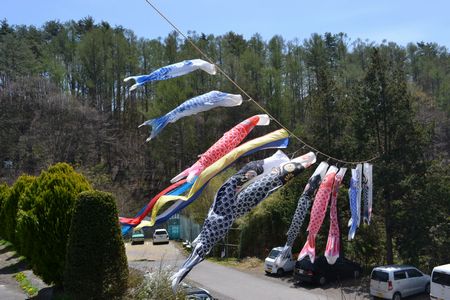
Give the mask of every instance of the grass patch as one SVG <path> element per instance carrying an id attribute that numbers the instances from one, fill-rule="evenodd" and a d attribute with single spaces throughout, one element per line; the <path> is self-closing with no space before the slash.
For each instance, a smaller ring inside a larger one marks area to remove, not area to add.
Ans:
<path id="1" fill-rule="evenodd" d="M 159 269 L 151 273 L 147 273 L 144 275 L 138 271 L 132 271 L 131 267 L 128 285 L 128 292 L 126 296 L 127 299 L 146 300 L 161 300 L 159 299 L 176 300 L 185 299 L 184 289 L 178 289 L 176 293 L 172 292 L 170 277 L 173 273 L 173 269 L 160 266 Z"/>
<path id="2" fill-rule="evenodd" d="M 243 259 L 231 258 L 224 258 L 208 257 L 207 260 L 224 266 L 237 268 L 246 270 L 253 269 L 262 268 L 263 264 L 263 261 L 255 257 L 247 257 Z"/>
<path id="3" fill-rule="evenodd" d="M 0 240 L 0 246 L 11 247 L 12 247 L 12 243 L 11 243 L 8 241 L 1 239 Z"/>
<path id="4" fill-rule="evenodd" d="M 207 260 L 224 266 L 234 267 L 238 267 L 240 263 L 240 260 L 236 258 L 223 258 L 211 257 L 207 257 Z"/>
<path id="5" fill-rule="evenodd" d="M 24 292 L 25 291 L 28 295 L 28 296 L 32 297 L 38 294 L 38 288 L 37 288 L 31 284 L 31 283 L 23 272 L 20 272 L 15 275 L 14 276 L 14 277 L 17 281 Z"/>

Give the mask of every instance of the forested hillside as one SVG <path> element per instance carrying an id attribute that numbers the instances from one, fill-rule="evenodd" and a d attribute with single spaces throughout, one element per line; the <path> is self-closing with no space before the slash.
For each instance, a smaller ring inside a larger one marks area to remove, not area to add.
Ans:
<path id="1" fill-rule="evenodd" d="M 266 42 L 257 33 L 249 39 L 232 32 L 219 36 L 189 32 L 192 41 L 204 51 L 234 80 L 287 127 L 307 142 L 334 157 L 353 161 L 378 156 L 374 164 L 374 225 L 362 229 L 356 241 L 345 245 L 350 257 L 364 257 L 366 264 L 397 261 L 417 263 L 426 268 L 449 260 L 450 222 L 450 169 L 448 165 L 450 149 L 450 56 L 447 48 L 431 43 L 410 44 L 405 47 L 391 42 L 376 44 L 369 41 L 352 40 L 344 34 L 313 34 L 304 40 L 285 41 L 282 36 L 275 36 Z M 51 20 L 39 28 L 10 24 L 5 20 L 0 24 L 0 180 L 11 184 L 22 172 L 35 175 L 54 162 L 64 161 L 73 165 L 90 179 L 95 187 L 114 192 L 119 200 L 118 207 L 125 216 L 133 214 L 146 203 L 145 194 L 154 195 L 169 184 L 169 179 L 189 165 L 227 130 L 247 117 L 261 112 L 249 101 L 238 107 L 217 109 L 180 120 L 168 126 L 155 140 L 145 144 L 149 129 L 136 127 L 145 120 L 164 114 L 185 100 L 214 89 L 232 93 L 240 93 L 225 77 L 197 72 L 180 78 L 148 84 L 132 93 L 123 81 L 127 76 L 148 73 L 156 68 L 186 59 L 201 58 L 192 47 L 174 32 L 163 38 L 139 38 L 132 31 L 119 26 L 113 27 L 106 22 L 96 23 L 89 18 L 63 23 Z M 305 180 L 296 180 L 242 221 L 242 237 L 251 234 L 252 225 L 264 231 L 264 238 L 247 249 L 244 241 L 240 248 L 243 253 L 261 255 L 258 250 L 282 241 Z M 341 226 L 345 233 L 349 211 L 345 193 L 343 189 L 340 194 Z M 249 137 L 256 137 L 277 128 L 275 123 L 266 128 L 256 128 Z M 293 140 L 287 153 L 299 150 L 300 145 Z"/>

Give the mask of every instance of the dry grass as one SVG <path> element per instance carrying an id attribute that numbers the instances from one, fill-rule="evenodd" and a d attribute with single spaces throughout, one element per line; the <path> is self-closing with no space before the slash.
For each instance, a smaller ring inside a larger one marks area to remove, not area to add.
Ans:
<path id="1" fill-rule="evenodd" d="M 263 270 L 263 266 L 264 262 L 260 259 L 255 257 L 247 257 L 243 259 L 240 260 L 236 258 L 225 258 L 223 259 L 211 257 L 212 258 L 208 258 L 208 260 L 225 266 L 236 268 L 242 270 L 253 271 L 257 271 L 259 272 Z"/>
<path id="2" fill-rule="evenodd" d="M 179 289 L 175 295 L 173 292 L 171 286 L 170 276 L 173 274 L 173 270 L 169 268 L 163 268 L 161 265 L 160 268 L 153 272 L 144 274 L 138 271 L 130 269 L 130 276 L 128 292 L 126 298 L 129 299 L 135 299 L 158 300 L 162 299 L 173 300 L 185 299 L 185 295 L 183 289 Z"/>

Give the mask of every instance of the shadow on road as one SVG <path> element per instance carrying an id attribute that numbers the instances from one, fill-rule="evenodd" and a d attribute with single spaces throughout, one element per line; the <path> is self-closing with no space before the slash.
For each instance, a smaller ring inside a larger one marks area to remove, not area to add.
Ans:
<path id="1" fill-rule="evenodd" d="M 10 257 L 5 260 L 6 261 L 8 261 L 19 257 L 21 256 L 16 253 L 15 253 Z"/>
<path id="2" fill-rule="evenodd" d="M 14 249 L 12 245 L 7 245 L 9 246 L 3 247 L 0 249 L 0 255 L 11 251 L 14 251 Z"/>
<path id="3" fill-rule="evenodd" d="M 47 287 L 42 289 L 41 289 L 36 296 L 29 298 L 29 300 L 46 300 L 56 298 L 58 297 L 53 297 L 54 289 L 53 287 Z"/>
<path id="4" fill-rule="evenodd" d="M 290 285 L 291 288 L 298 289 L 304 289 L 310 291 L 316 291 L 320 290 L 325 292 L 329 291 L 333 294 L 337 296 L 339 293 L 339 299 L 370 299 L 369 294 L 369 277 L 364 277 L 357 279 L 349 279 L 341 281 L 338 280 L 321 286 L 315 283 L 302 282 L 298 282 L 290 273 L 285 275 L 277 278 L 282 281 Z M 267 277 L 278 277 L 276 276 L 269 276 Z"/>
<path id="5" fill-rule="evenodd" d="M 23 261 L 19 261 L 15 263 L 4 267 L 0 269 L 0 274 L 14 274 L 22 271 L 27 269 L 27 266 L 25 262 Z"/>
<path id="6" fill-rule="evenodd" d="M 156 261 L 153 259 L 149 259 L 143 258 L 141 259 L 137 259 L 131 260 L 129 261 L 140 262 L 152 262 Z"/>

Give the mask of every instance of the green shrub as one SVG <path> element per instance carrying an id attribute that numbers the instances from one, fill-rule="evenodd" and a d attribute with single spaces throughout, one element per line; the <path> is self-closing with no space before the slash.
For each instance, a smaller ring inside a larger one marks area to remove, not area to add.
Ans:
<path id="1" fill-rule="evenodd" d="M 5 203 L 9 197 L 10 189 L 7 184 L 0 184 L 0 236 L 4 238 L 6 238 L 6 231 L 4 228 L 4 223 L 5 225 L 4 218 L 4 209 Z"/>
<path id="2" fill-rule="evenodd" d="M 35 274 L 39 275 L 47 284 L 62 285 L 68 237 L 76 197 L 81 192 L 92 188 L 83 176 L 75 172 L 70 165 L 63 163 L 58 163 L 40 174 L 38 178 L 33 182 L 20 199 L 16 234 L 16 239 L 19 252 L 27 258 L 31 265 Z"/>
<path id="3" fill-rule="evenodd" d="M 10 191 L 9 197 L 7 197 L 3 205 L 2 222 L 2 226 L 5 233 L 3 237 L 14 244 L 16 243 L 15 239 L 16 223 L 18 211 L 18 203 L 20 198 L 24 193 L 27 188 L 35 181 L 35 177 L 27 175 L 21 175 L 17 180 L 11 188 Z"/>
<path id="4" fill-rule="evenodd" d="M 87 191 L 79 195 L 72 221 L 67 249 L 67 255 L 64 279 L 64 287 L 66 294 L 76 299 L 106 299 L 119 298 L 127 292 L 128 268 L 124 245 L 118 220 L 118 214 L 114 198 L 111 194 L 97 191 Z"/>
<path id="5" fill-rule="evenodd" d="M 142 300 L 161 300 L 159 299 L 173 300 L 186 299 L 185 291 L 180 285 L 175 294 L 172 289 L 171 284 L 170 276 L 172 275 L 174 270 L 166 267 L 165 268 L 161 267 L 154 272 L 146 274 L 141 284 L 135 288 L 130 291 L 128 298 Z"/>
<path id="6" fill-rule="evenodd" d="M 290 225 L 297 205 L 299 194 L 299 188 L 295 189 L 294 184 L 297 186 L 304 186 L 304 178 L 300 176 L 293 180 L 293 182 L 274 193 L 260 203 L 248 214 L 238 221 L 241 232 L 239 247 L 239 257 L 254 256 L 261 258 L 265 258 L 269 251 L 276 246 L 283 246 L 286 242 L 286 233 Z"/>

